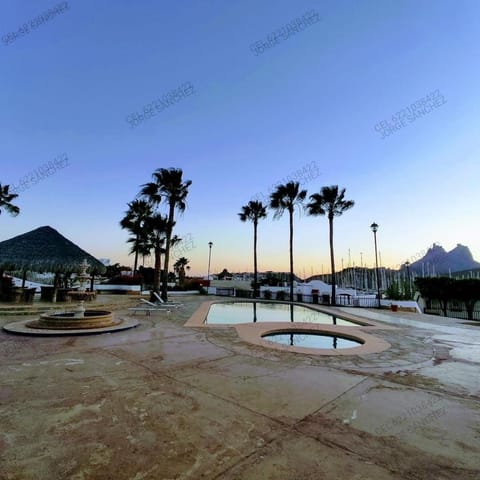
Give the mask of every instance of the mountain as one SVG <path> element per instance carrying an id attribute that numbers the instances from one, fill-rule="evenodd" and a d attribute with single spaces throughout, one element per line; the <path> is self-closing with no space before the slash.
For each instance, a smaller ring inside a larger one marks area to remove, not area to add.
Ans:
<path id="1" fill-rule="evenodd" d="M 468 247 L 463 245 L 459 244 L 452 250 L 448 252 L 440 245 L 434 244 L 428 250 L 424 257 L 416 261 L 410 265 L 410 270 L 418 275 L 430 275 L 434 274 L 438 275 L 452 273 L 459 271 L 476 269 L 480 268 L 480 263 L 474 260 L 472 255 Z M 406 268 L 403 264 L 402 269 Z"/>

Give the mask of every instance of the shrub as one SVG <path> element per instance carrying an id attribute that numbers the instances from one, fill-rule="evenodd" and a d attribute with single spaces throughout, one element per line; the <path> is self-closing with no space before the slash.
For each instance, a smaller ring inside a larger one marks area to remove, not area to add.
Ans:
<path id="1" fill-rule="evenodd" d="M 264 293 L 264 298 L 267 299 L 271 299 L 272 297 L 272 292 L 269 290 L 264 290 L 263 295 Z"/>
<path id="2" fill-rule="evenodd" d="M 447 310 L 449 301 L 454 299 L 455 280 L 448 277 L 424 277 L 415 279 L 415 283 L 423 298 L 431 300 L 438 300 L 440 304 L 443 315 L 447 317 Z"/>
<path id="3" fill-rule="evenodd" d="M 250 290 L 241 289 L 237 288 L 235 291 L 235 296 L 241 298 L 252 298 L 252 291 Z"/>
<path id="4" fill-rule="evenodd" d="M 128 276 L 130 275 L 121 275 L 114 277 L 103 283 L 105 284 L 116 285 L 142 285 L 143 277 L 140 275 Z"/>
<path id="5" fill-rule="evenodd" d="M 206 290 L 203 287 L 201 281 L 202 280 L 195 279 L 193 280 L 189 280 L 185 281 L 183 285 L 175 285 L 174 287 L 168 288 L 168 290 L 173 291 L 190 291 L 195 290 L 201 292 L 199 293 L 205 292 L 206 294 Z"/>
<path id="6" fill-rule="evenodd" d="M 0 293 L 0 298 L 1 300 L 5 300 L 7 301 L 11 299 L 12 291 L 15 285 L 14 282 L 13 278 L 8 276 L 4 276 L 1 278 Z"/>
<path id="7" fill-rule="evenodd" d="M 280 301 L 284 301 L 286 297 L 286 292 L 282 290 L 281 291 L 277 291 L 276 295 L 276 299 Z"/>
<path id="8" fill-rule="evenodd" d="M 401 300 L 402 296 L 400 292 L 398 283 L 396 282 L 392 282 L 392 283 L 387 289 L 385 293 L 386 298 L 392 300 Z"/>
<path id="9" fill-rule="evenodd" d="M 455 282 L 452 297 L 464 304 L 467 312 L 467 317 L 469 320 L 473 320 L 473 314 L 475 305 L 480 299 L 480 279 L 460 279 Z"/>

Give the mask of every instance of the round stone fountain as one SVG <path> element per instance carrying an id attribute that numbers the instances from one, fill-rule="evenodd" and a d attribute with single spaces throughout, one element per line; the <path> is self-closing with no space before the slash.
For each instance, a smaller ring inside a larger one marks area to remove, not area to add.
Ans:
<path id="1" fill-rule="evenodd" d="M 40 315 L 40 319 L 28 322 L 26 326 L 30 328 L 47 329 L 54 329 L 67 330 L 103 328 L 118 325 L 122 322 L 121 320 L 115 321 L 113 313 L 105 310 L 83 310 L 70 312 L 54 313 L 46 313 Z"/>
<path id="2" fill-rule="evenodd" d="M 84 300 L 80 300 L 75 310 L 64 312 L 52 312 L 41 314 L 39 319 L 28 321 L 17 322 L 6 325 L 2 328 L 12 333 L 18 333 L 38 335 L 52 335 L 94 333 L 110 332 L 134 327 L 138 325 L 138 321 L 130 318 L 126 319 L 121 318 L 116 319 L 112 311 L 104 310 L 85 309 Z M 76 276 L 80 284 L 79 293 L 86 293 L 85 284 L 90 278 L 86 271 L 88 267 L 88 263 L 85 259 L 80 266 L 80 273 Z"/>

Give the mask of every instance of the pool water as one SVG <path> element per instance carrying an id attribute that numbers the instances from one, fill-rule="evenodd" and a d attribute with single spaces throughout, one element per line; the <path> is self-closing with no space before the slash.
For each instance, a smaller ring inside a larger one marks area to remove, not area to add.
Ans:
<path id="1" fill-rule="evenodd" d="M 204 324 L 238 324 L 256 322 L 300 322 L 331 325 L 358 326 L 357 323 L 346 320 L 302 306 L 296 305 L 276 303 L 254 302 L 228 302 L 224 303 L 216 303 L 211 305 L 206 319 Z"/>
<path id="2" fill-rule="evenodd" d="M 362 342 L 335 335 L 331 335 L 323 333 L 307 332 L 300 332 L 285 332 L 268 334 L 262 337 L 265 340 L 283 345 L 308 348 L 327 349 L 340 349 L 357 347 L 357 346 L 362 345 Z"/>

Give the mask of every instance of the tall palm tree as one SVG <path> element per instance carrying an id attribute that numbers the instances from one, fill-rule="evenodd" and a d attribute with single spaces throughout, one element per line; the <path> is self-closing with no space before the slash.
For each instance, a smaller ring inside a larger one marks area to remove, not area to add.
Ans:
<path id="1" fill-rule="evenodd" d="M 143 185 L 141 193 L 147 200 L 151 204 L 158 206 L 162 200 L 166 203 L 168 208 L 165 245 L 164 272 L 161 291 L 162 298 L 167 301 L 167 288 L 170 251 L 172 244 L 172 237 L 173 227 L 175 223 L 175 211 L 182 212 L 187 208 L 185 201 L 188 194 L 188 189 L 192 182 L 189 180 L 183 181 L 182 177 L 183 173 L 182 169 L 169 168 L 171 169 L 159 168 L 153 174 L 153 181 Z"/>
<path id="2" fill-rule="evenodd" d="M 294 277 L 293 268 L 293 214 L 296 206 L 301 207 L 307 194 L 307 190 L 300 190 L 300 186 L 299 182 L 288 182 L 288 183 L 278 185 L 275 191 L 272 192 L 270 196 L 270 208 L 275 210 L 274 218 L 280 218 L 287 209 L 289 214 L 290 250 L 290 301 L 293 301 L 293 281 Z"/>
<path id="3" fill-rule="evenodd" d="M 137 199 L 128 203 L 128 209 L 125 213 L 125 215 L 120 222 L 121 228 L 128 230 L 134 237 L 128 240 L 128 241 L 133 244 L 130 253 L 135 253 L 134 264 L 134 275 L 137 273 L 138 255 L 142 250 L 145 234 L 145 225 L 146 219 L 150 217 L 153 213 L 151 204 L 145 200 Z"/>
<path id="4" fill-rule="evenodd" d="M 17 216 L 20 212 L 19 208 L 11 203 L 19 194 L 11 193 L 9 191 L 9 185 L 2 186 L 0 182 L 0 215 L 3 209 L 13 216 Z"/>
<path id="5" fill-rule="evenodd" d="M 335 266 L 334 254 L 333 231 L 333 220 L 335 216 L 340 216 L 346 211 L 350 209 L 354 206 L 354 200 L 344 200 L 345 192 L 345 188 L 339 191 L 338 185 L 322 186 L 320 193 L 310 194 L 310 201 L 307 205 L 307 210 L 309 215 L 318 216 L 327 216 L 329 223 L 329 239 L 330 247 L 331 275 L 332 281 L 331 288 L 332 304 L 336 305 L 336 289 Z"/>
<path id="6" fill-rule="evenodd" d="M 242 211 L 238 214 L 242 222 L 251 221 L 254 227 L 254 285 L 253 289 L 254 291 L 253 295 L 255 299 L 258 295 L 258 280 L 257 257 L 257 234 L 258 220 L 262 219 L 267 217 L 266 208 L 261 201 L 250 201 L 247 205 L 242 206 Z"/>

